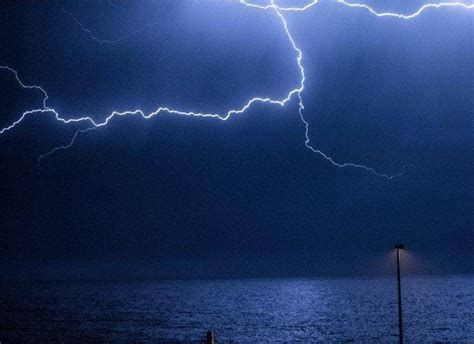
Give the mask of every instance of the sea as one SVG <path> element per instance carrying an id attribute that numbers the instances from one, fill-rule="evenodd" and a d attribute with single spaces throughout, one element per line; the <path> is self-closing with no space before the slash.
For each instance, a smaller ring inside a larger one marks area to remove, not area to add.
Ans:
<path id="1" fill-rule="evenodd" d="M 203 343 L 207 330 L 212 330 L 218 343 L 398 343 L 397 285 L 395 277 L 371 278 L 258 279 L 246 280 L 152 281 L 28 281 L 0 282 L 0 343 Z M 404 337 L 406 343 L 474 343 L 474 276 L 420 276 L 402 278 L 402 296 Z"/>

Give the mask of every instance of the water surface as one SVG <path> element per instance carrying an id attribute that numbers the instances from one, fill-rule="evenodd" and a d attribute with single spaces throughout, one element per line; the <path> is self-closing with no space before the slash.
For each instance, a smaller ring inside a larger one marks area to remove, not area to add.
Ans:
<path id="1" fill-rule="evenodd" d="M 57 342 L 199 342 L 209 328 L 214 330 L 220 342 L 258 343 L 269 342 L 397 342 L 396 279 L 386 278 L 230 280 L 208 281 L 144 281 L 20 282 L 3 282 L 0 289 L 0 343 Z M 474 276 L 432 277 L 407 277 L 403 282 L 403 293 L 406 341 L 410 343 L 449 342 L 474 343 Z"/>

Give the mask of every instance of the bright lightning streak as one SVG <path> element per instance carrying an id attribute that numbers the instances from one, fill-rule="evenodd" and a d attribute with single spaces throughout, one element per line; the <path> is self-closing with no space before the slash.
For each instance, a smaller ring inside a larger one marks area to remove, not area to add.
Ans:
<path id="1" fill-rule="evenodd" d="M 43 107 L 42 108 L 25 111 L 20 117 L 19 119 L 15 121 L 10 125 L 4 128 L 0 129 L 0 135 L 12 129 L 22 122 L 27 116 L 32 114 L 39 113 L 54 113 L 56 120 L 61 122 L 65 124 L 76 122 L 81 122 L 87 120 L 94 124 L 91 118 L 78 118 L 66 119 L 60 116 L 54 109 L 47 106 L 46 103 L 49 97 L 46 91 L 41 87 L 37 85 L 27 85 L 22 82 L 18 75 L 17 71 L 8 66 L 0 66 L 0 70 L 5 70 L 9 71 L 14 74 L 16 80 L 20 86 L 24 89 L 30 89 L 39 90 L 43 94 L 43 98 L 42 103 Z"/>
<path id="2" fill-rule="evenodd" d="M 65 124 L 83 122 L 88 122 L 91 126 L 76 131 L 71 141 L 66 145 L 56 147 L 47 153 L 40 156 L 40 160 L 60 150 L 70 148 L 80 134 L 105 126 L 116 116 L 122 116 L 137 115 L 147 119 L 154 117 L 163 112 L 176 115 L 214 118 L 226 121 L 232 116 L 244 113 L 255 103 L 266 103 L 283 106 L 291 100 L 295 94 L 298 99 L 298 109 L 299 115 L 305 127 L 305 146 L 313 152 L 321 156 L 335 166 L 341 168 L 350 167 L 363 169 L 377 176 L 388 179 L 392 179 L 401 176 L 403 172 L 392 175 L 380 173 L 373 168 L 365 165 L 349 162 L 341 164 L 325 153 L 311 145 L 309 134 L 309 123 L 303 116 L 304 105 L 302 95 L 305 85 L 305 72 L 303 64 L 303 54 L 296 44 L 289 29 L 287 20 L 283 14 L 285 12 L 300 12 L 305 11 L 317 4 L 319 0 L 313 0 L 304 6 L 300 7 L 281 7 L 273 0 L 267 5 L 259 5 L 243 0 L 239 0 L 241 4 L 247 7 L 272 11 L 277 15 L 281 22 L 292 48 L 296 54 L 296 60 L 300 73 L 300 82 L 298 87 L 290 90 L 285 98 L 277 99 L 254 97 L 239 109 L 233 109 L 223 114 L 215 113 L 196 112 L 190 111 L 186 112 L 166 107 L 161 107 L 150 113 L 146 114 L 141 110 L 120 112 L 114 111 L 100 123 L 87 116 L 76 118 L 64 118 L 55 110 L 47 106 L 46 103 L 49 97 L 46 91 L 41 86 L 24 84 L 19 77 L 17 71 L 7 66 L 0 66 L 0 70 L 6 70 L 12 72 L 20 86 L 25 89 L 34 89 L 40 91 L 43 95 L 42 108 L 25 111 L 20 118 L 8 126 L 0 130 L 1 135 L 19 125 L 27 116 L 37 113 L 53 113 L 56 120 Z M 447 2 L 424 5 L 414 13 L 408 15 L 388 12 L 378 12 L 367 5 L 358 3 L 351 3 L 344 0 L 336 0 L 336 2 L 352 8 L 362 8 L 379 17 L 393 17 L 401 19 L 413 19 L 429 8 L 454 7 L 460 7 L 473 10 L 474 6 L 458 2 Z M 138 31 L 122 37 L 116 40 L 103 40 L 94 35 L 92 31 L 87 28 L 70 12 L 62 10 L 75 21 L 77 25 L 93 39 L 99 43 L 107 43 L 112 44 L 128 38 L 137 33 Z"/>
<path id="3" fill-rule="evenodd" d="M 274 9 L 280 12 L 292 12 L 290 11 L 297 12 L 301 12 L 306 10 L 315 5 L 320 1 L 318 0 L 314 0 L 310 2 L 306 5 L 301 7 L 282 7 L 276 4 L 275 4 L 274 0 L 272 0 L 270 4 L 266 5 L 262 5 L 254 4 L 245 0 L 240 0 L 240 2 L 248 7 L 252 7 L 265 10 L 270 9 Z"/>
<path id="4" fill-rule="evenodd" d="M 345 0 L 337 0 L 337 2 L 349 7 L 356 8 L 362 8 L 368 10 L 370 13 L 379 17 L 394 17 L 402 19 L 412 19 L 418 16 L 423 12 L 428 9 L 432 8 L 453 7 L 461 7 L 465 9 L 474 9 L 474 4 L 470 5 L 465 4 L 460 2 L 449 2 L 437 3 L 433 4 L 433 3 L 426 4 L 413 13 L 407 15 L 395 13 L 387 12 L 378 12 L 368 6 L 364 4 L 346 2 Z"/>

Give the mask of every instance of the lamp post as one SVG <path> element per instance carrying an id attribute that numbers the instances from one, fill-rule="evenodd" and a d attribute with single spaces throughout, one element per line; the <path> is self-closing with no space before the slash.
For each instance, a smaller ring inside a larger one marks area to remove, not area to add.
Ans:
<path id="1" fill-rule="evenodd" d="M 397 274 L 398 296 L 398 304 L 399 332 L 399 344 L 403 344 L 403 329 L 402 312 L 401 293 L 401 289 L 400 268 L 400 250 L 404 250 L 404 245 L 402 244 L 396 244 L 395 246 L 397 262 Z"/>

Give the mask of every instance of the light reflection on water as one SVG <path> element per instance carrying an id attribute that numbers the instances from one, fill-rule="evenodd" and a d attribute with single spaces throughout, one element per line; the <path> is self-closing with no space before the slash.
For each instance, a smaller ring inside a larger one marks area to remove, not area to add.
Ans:
<path id="1" fill-rule="evenodd" d="M 139 282 L 135 281 L 83 282 L 3 283 L 0 292 L 0 341 L 5 343 L 28 342 L 106 342 L 195 342 L 202 339 L 208 329 L 213 329 L 221 342 L 351 342 L 397 342 L 396 284 L 394 278 L 338 279 L 297 279 Z M 474 276 L 455 277 L 410 277 L 403 280 L 405 330 L 407 342 L 426 342 L 441 341 L 474 342 Z"/>

